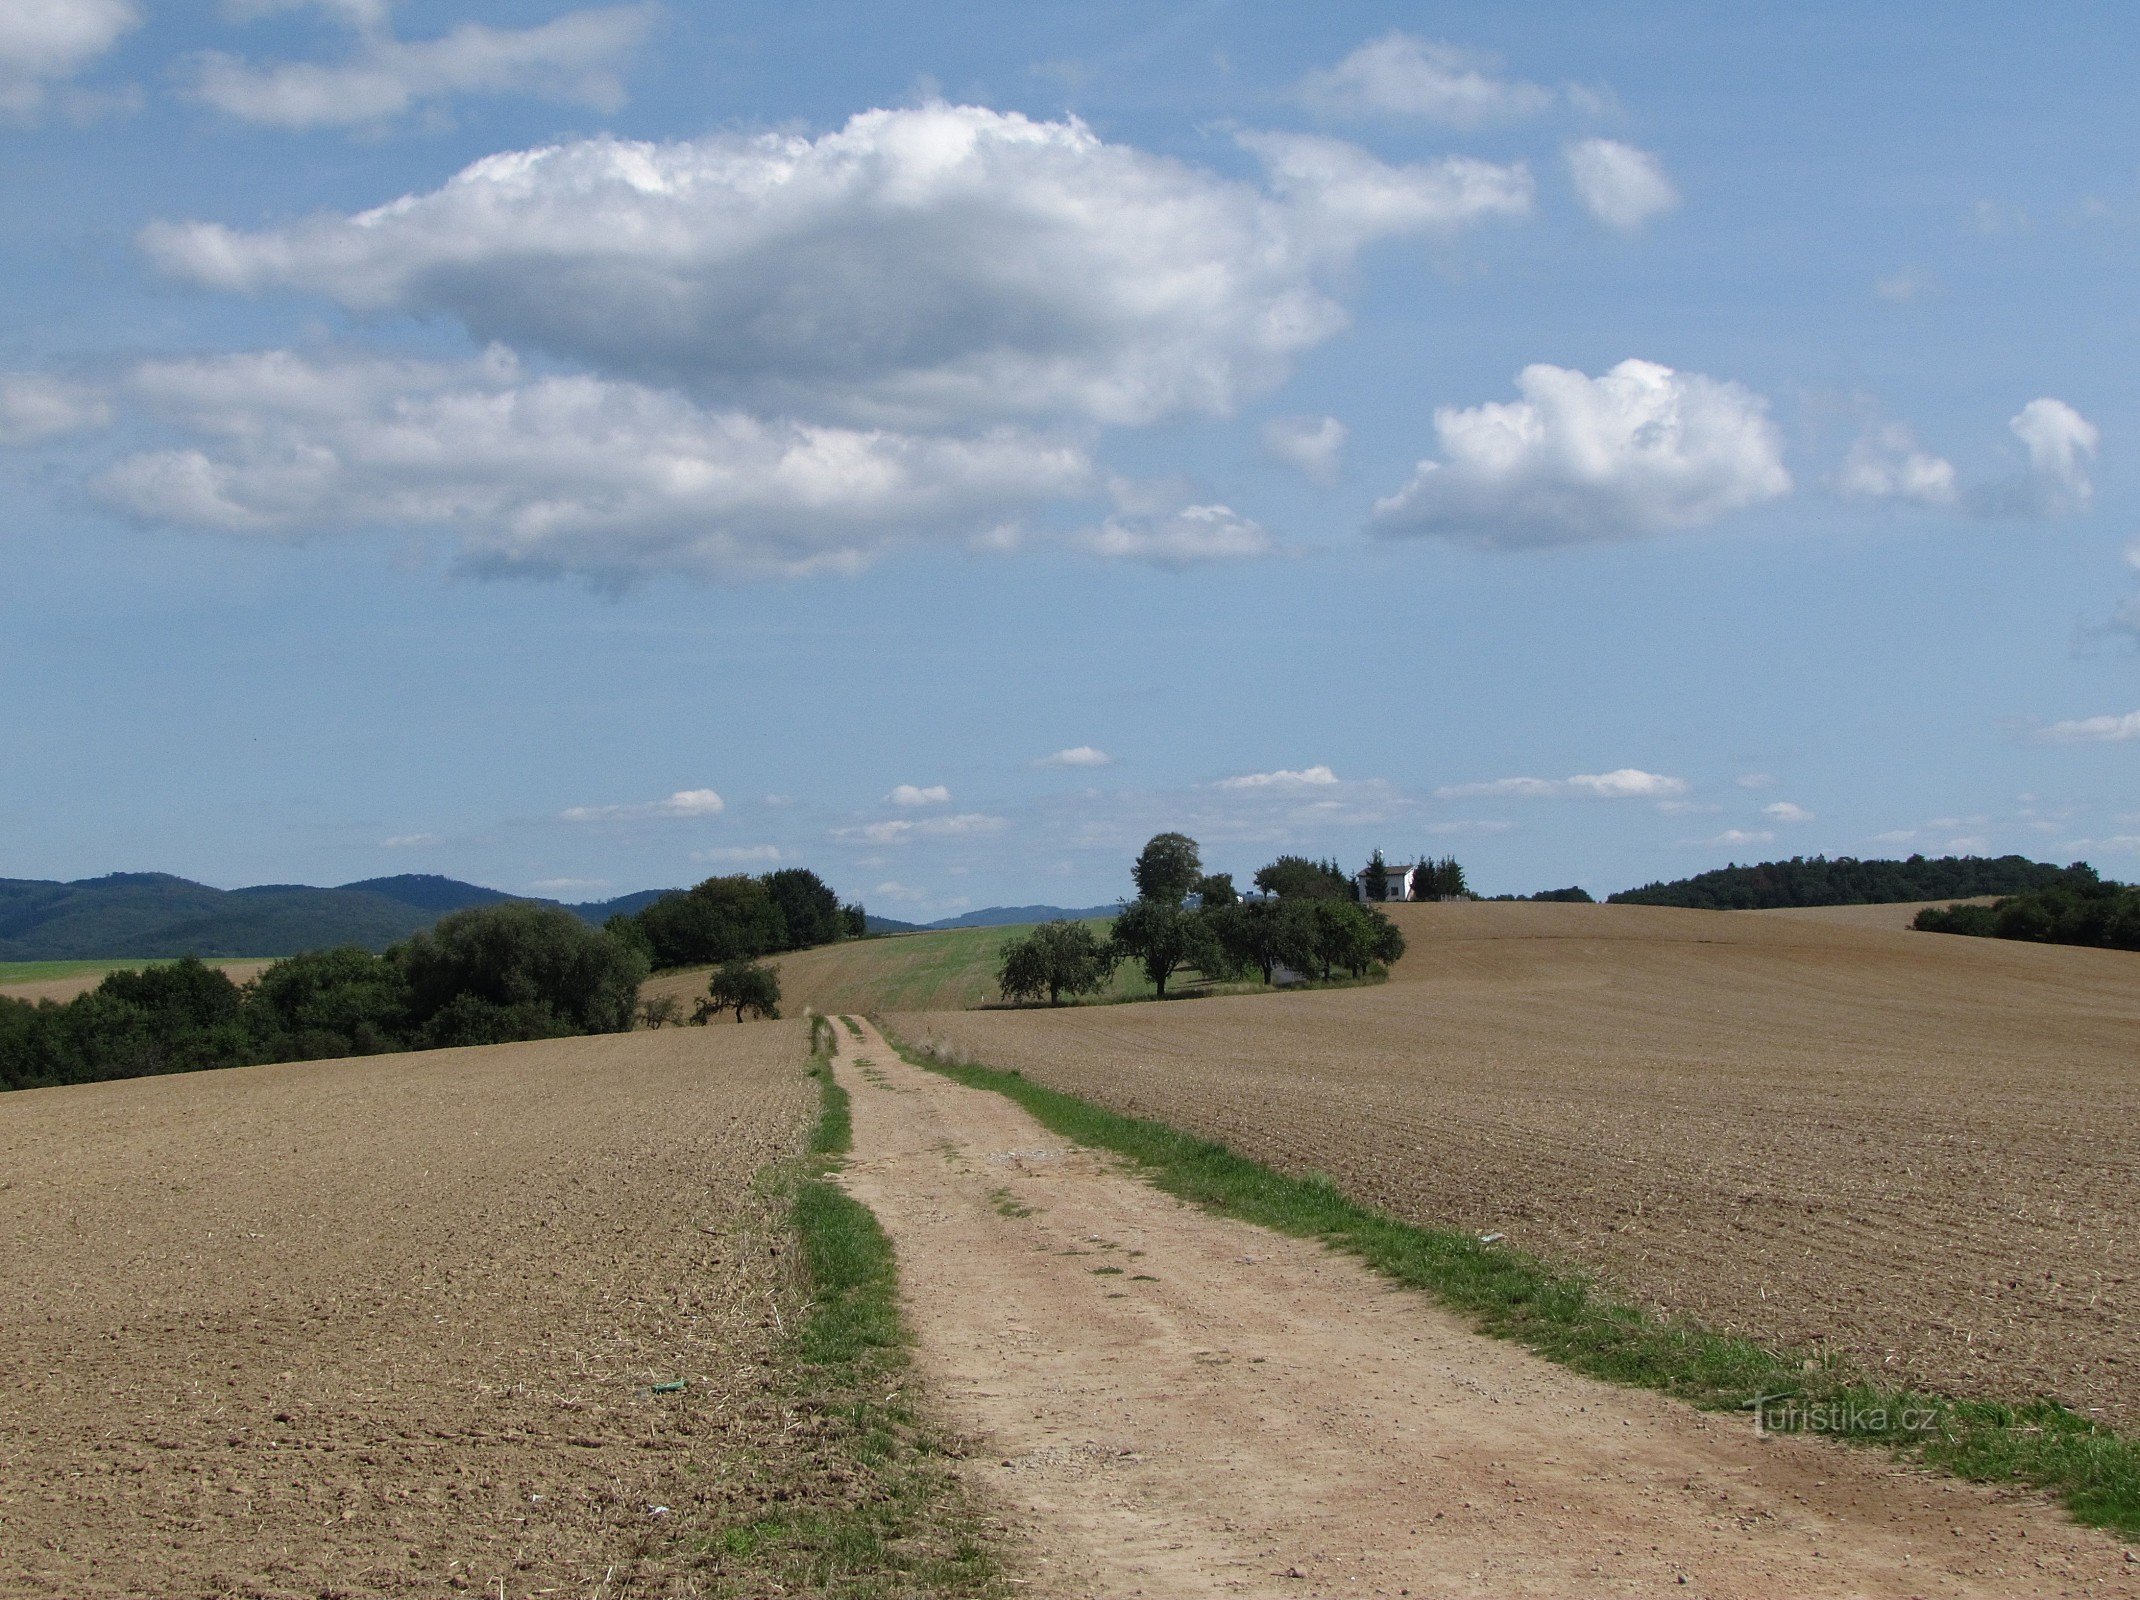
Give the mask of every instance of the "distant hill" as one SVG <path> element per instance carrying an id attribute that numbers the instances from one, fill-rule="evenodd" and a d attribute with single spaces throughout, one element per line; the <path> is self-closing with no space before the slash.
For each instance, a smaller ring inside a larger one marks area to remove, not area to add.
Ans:
<path id="1" fill-rule="evenodd" d="M 1114 916 L 1120 908 L 1111 903 L 1103 906 L 1086 908 L 1064 908 L 1051 905 L 1000 906 L 986 908 L 927 923 L 915 923 L 869 914 L 865 920 L 870 934 L 886 934 L 1034 924 L 1057 919 L 1082 920 Z"/>
<path id="2" fill-rule="evenodd" d="M 1806 857 L 1715 870 L 1672 882 L 1659 882 L 1611 895 L 1607 903 L 1731 910 L 1913 902 L 2021 893 L 2061 881 L 2064 869 L 2015 855 L 1992 858 L 1910 856 L 1906 860 Z"/>
<path id="3" fill-rule="evenodd" d="M 0 960 L 274 956 L 349 943 L 378 951 L 460 908 L 525 898 L 435 875 L 401 875 L 328 888 L 299 885 L 267 885 L 224 891 L 164 873 L 121 873 L 81 881 L 0 880 Z M 670 891 L 645 891 L 606 901 L 564 907 L 597 925 L 619 911 L 632 911 Z"/>

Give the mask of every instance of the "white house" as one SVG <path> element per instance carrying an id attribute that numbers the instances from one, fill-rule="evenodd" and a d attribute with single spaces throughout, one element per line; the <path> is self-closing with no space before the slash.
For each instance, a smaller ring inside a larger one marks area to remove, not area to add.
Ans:
<path id="1" fill-rule="evenodd" d="M 1425 863 L 1412 864 L 1388 863 L 1385 867 L 1387 882 L 1387 893 L 1381 898 L 1387 901 L 1411 901 L 1418 897 L 1415 893 L 1415 886 L 1420 886 L 1420 876 Z M 1376 898 L 1371 894 L 1368 881 L 1369 871 L 1363 868 L 1353 878 L 1356 897 L 1363 904 Z"/>

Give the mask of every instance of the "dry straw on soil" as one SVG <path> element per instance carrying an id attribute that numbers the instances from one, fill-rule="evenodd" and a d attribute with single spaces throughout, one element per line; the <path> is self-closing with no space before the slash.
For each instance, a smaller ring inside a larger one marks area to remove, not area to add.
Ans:
<path id="1" fill-rule="evenodd" d="M 902 1032 L 1126 1111 L 1206 1134 L 1291 1173 L 1326 1172 L 1353 1196 L 1413 1221 L 1505 1232 L 1517 1247 L 1600 1274 L 1619 1291 L 1721 1330 L 1834 1351 L 1886 1376 L 1968 1395 L 2055 1396 L 2128 1430 L 2140 1425 L 2140 1147 L 2140 957 L 1905 932 L 1839 920 L 1622 907 L 1442 905 L 1396 908 L 1412 949 L 1386 987 L 1043 1013 L 936 1013 L 904 1020 Z"/>

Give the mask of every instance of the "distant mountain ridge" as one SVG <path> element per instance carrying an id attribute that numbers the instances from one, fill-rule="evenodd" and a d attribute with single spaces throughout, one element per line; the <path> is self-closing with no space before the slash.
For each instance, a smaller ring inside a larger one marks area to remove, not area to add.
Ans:
<path id="1" fill-rule="evenodd" d="M 562 905 L 425 873 L 370 879 L 335 887 L 270 884 L 223 891 L 166 873 L 119 873 L 73 882 L 0 879 L 0 960 L 277 956 L 349 943 L 378 951 L 458 909 L 513 900 Z M 563 907 L 597 926 L 618 911 L 633 911 L 670 891 L 656 890 Z"/>

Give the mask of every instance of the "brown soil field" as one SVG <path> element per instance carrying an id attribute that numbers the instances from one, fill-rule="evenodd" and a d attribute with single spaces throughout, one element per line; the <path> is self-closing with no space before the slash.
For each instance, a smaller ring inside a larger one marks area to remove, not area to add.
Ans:
<path id="1" fill-rule="evenodd" d="M 662 1595 L 706 1592 L 689 1565 L 693 1534 L 756 1502 L 754 1480 L 794 1422 L 764 1396 L 783 1303 L 794 1311 L 793 1256 L 752 1174 L 799 1149 L 816 1105 L 801 1022 L 243 1068 L 0 1096 L 0 1327 L 0 1594 L 70 1596 Z"/>
<path id="2" fill-rule="evenodd" d="M 1390 983 L 1374 988 L 1039 1012 L 936 1013 L 899 1019 L 898 1031 L 1108 1104 L 1206 1134 L 1287 1171 L 1326 1173 L 1351 1195 L 1415 1222 L 1506 1233 L 1515 1245 L 1597 1274 L 1614 1290 L 1717 1329 L 1831 1351 L 1886 1376 L 1966 1395 L 2055 1396 L 2128 1429 L 2140 1424 L 2140 1057 L 2140 955 L 1905 932 L 1825 919 L 1606 906 L 1431 905 L 1393 908 L 1411 944 Z"/>
<path id="3" fill-rule="evenodd" d="M 106 976 L 106 971 L 95 971 L 52 978 L 0 985 L 0 997 L 33 1002 L 47 999 L 63 1003 L 96 988 Z M 206 964 L 222 969 L 235 983 L 243 984 L 263 972 L 272 962 L 266 959 L 213 961 Z"/>
<path id="4" fill-rule="evenodd" d="M 1876 929 L 1909 930 L 1919 912 L 1929 907 L 1943 908 L 1957 904 L 1993 904 L 2000 896 L 1979 896 L 1960 899 L 1863 905 L 1779 908 L 1733 915 L 1754 915 Z"/>

